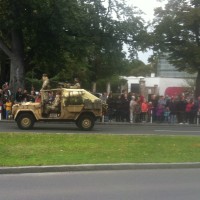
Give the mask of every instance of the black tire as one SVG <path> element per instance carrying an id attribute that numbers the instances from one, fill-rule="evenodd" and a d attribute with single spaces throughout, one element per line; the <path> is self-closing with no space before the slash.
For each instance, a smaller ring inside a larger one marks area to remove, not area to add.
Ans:
<path id="1" fill-rule="evenodd" d="M 35 121 L 33 115 L 29 113 L 22 113 L 17 119 L 17 124 L 19 128 L 25 130 L 32 129 L 34 125 Z"/>
<path id="2" fill-rule="evenodd" d="M 88 131 L 92 129 L 94 125 L 95 121 L 94 117 L 93 116 L 88 114 L 85 114 L 81 116 L 80 117 L 76 123 L 76 124 L 80 129 L 84 131 Z"/>

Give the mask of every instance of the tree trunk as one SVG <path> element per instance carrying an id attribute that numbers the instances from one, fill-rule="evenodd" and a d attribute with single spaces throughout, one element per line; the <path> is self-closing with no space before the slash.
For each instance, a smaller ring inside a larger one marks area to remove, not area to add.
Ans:
<path id="1" fill-rule="evenodd" d="M 199 95 L 200 97 L 200 68 L 197 73 L 196 83 L 195 94 L 196 99 Z"/>
<path id="2" fill-rule="evenodd" d="M 19 87 L 24 88 L 24 79 L 25 81 L 24 74 L 24 66 L 25 68 L 24 59 L 23 41 L 21 31 L 12 30 L 12 52 L 13 54 L 11 58 L 10 71 L 10 87 L 13 92 L 17 92 L 16 91 Z"/>
<path id="3" fill-rule="evenodd" d="M 24 60 L 24 54 L 23 43 L 23 39 L 21 31 L 14 30 L 12 31 L 11 46 L 11 50 L 1 39 L 0 42 L 0 47 L 4 52 L 10 59 L 10 83 L 9 83 L 11 91 L 15 93 L 16 91 L 19 87 L 24 88 L 24 79 L 25 81 L 24 72 L 25 67 Z"/>

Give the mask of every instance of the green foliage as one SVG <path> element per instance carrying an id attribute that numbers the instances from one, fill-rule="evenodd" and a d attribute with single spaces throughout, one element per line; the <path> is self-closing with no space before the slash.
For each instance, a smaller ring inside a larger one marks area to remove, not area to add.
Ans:
<path id="1" fill-rule="evenodd" d="M 155 13 L 156 19 L 155 17 L 154 25 L 155 29 L 153 34 L 154 36 L 154 50 L 158 52 L 159 51 L 167 53 L 170 63 L 177 67 L 180 71 L 186 71 L 190 73 L 198 72 L 198 76 L 196 84 L 196 95 L 200 95 L 200 90 L 199 86 L 200 80 L 200 27 L 200 0 L 189 0 L 191 1 L 183 0 L 169 0 L 164 9 L 160 8 L 156 9 Z"/>
<path id="2" fill-rule="evenodd" d="M 121 71 L 121 75 L 128 76 L 145 76 L 143 77 L 149 76 L 152 74 L 150 73 L 155 73 L 155 69 L 151 66 L 153 65 L 146 65 L 141 61 L 136 59 L 131 61 L 127 60 L 126 59 L 126 64 L 124 64 L 124 67 L 122 73 Z"/>
<path id="3" fill-rule="evenodd" d="M 112 92 L 117 93 L 119 93 L 117 92 L 121 93 L 120 88 L 120 86 L 125 84 L 126 82 L 125 80 L 121 81 L 123 80 L 117 75 L 114 75 L 112 76 L 108 79 L 109 78 L 105 79 L 107 78 L 103 79 L 99 79 L 96 83 L 97 83 L 98 92 L 104 93 L 105 92 L 106 92 L 107 83 L 110 83 Z"/>
<path id="4" fill-rule="evenodd" d="M 24 54 L 23 60 L 25 61 L 25 73 L 28 78 L 34 71 L 34 77 L 39 79 L 44 72 L 48 74 L 50 78 L 62 81 L 66 80 L 71 81 L 75 77 L 79 77 L 83 86 L 87 86 L 92 81 L 108 78 L 114 74 L 120 74 L 121 70 L 124 65 L 125 53 L 122 45 L 127 44 L 129 48 L 130 57 L 133 58 L 137 57 L 137 51 L 146 49 L 148 38 L 146 29 L 140 16 L 138 11 L 125 5 L 124 0 L 112 0 L 105 3 L 99 0 L 48 0 L 44 1 L 40 0 L 20 0 L 16 1 L 8 0 L 0 1 L 0 41 L 11 51 L 12 41 L 11 35 L 13 29 L 22 30 L 22 35 L 19 40 L 24 46 L 23 50 Z"/>

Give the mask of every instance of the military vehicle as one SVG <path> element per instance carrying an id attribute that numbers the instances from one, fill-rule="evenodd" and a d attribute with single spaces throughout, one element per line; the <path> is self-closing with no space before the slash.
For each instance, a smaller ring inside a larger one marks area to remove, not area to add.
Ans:
<path id="1" fill-rule="evenodd" d="M 82 130 L 87 131 L 92 129 L 97 119 L 102 117 L 102 113 L 103 105 L 102 101 L 100 99 L 89 92 L 83 89 L 78 89 L 56 88 L 58 89 L 42 90 L 41 93 L 41 102 L 27 102 L 17 103 L 13 105 L 12 110 L 12 115 L 18 126 L 21 129 L 27 130 L 33 128 L 35 122 L 42 121 L 53 122 L 57 121 L 70 122 L 75 122 L 78 128 Z M 49 101 L 49 95 L 55 99 L 53 101 Z"/>

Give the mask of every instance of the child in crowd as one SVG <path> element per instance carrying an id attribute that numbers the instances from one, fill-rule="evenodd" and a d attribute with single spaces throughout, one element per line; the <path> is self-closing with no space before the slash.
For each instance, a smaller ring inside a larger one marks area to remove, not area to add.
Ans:
<path id="1" fill-rule="evenodd" d="M 170 122 L 170 112 L 169 107 L 166 107 L 164 111 L 164 121 L 168 123 Z"/>
<path id="2" fill-rule="evenodd" d="M 7 121 L 8 120 L 10 115 L 11 115 L 12 107 L 12 103 L 10 99 L 7 99 L 5 104 L 6 116 Z"/>
<path id="3" fill-rule="evenodd" d="M 163 121 L 163 117 L 164 109 L 162 104 L 158 104 L 157 108 L 156 109 L 156 114 L 157 120 L 158 122 L 162 122 Z"/>

